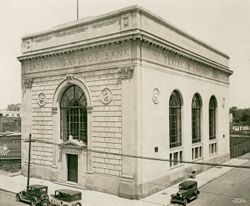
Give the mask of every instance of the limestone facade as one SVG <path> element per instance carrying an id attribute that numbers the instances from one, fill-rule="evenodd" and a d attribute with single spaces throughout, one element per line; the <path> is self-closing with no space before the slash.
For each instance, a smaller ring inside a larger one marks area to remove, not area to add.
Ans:
<path id="1" fill-rule="evenodd" d="M 22 55 L 18 57 L 22 67 L 22 138 L 28 138 L 29 134 L 37 141 L 32 144 L 32 162 L 31 175 L 42 178 L 70 184 L 69 177 L 70 170 L 69 165 L 70 158 L 76 157 L 77 178 L 74 182 L 80 186 L 118 195 L 130 198 L 141 198 L 153 193 L 185 177 L 193 170 L 201 171 L 208 168 L 200 165 L 193 165 L 181 162 L 172 166 L 169 162 L 139 158 L 144 157 L 165 159 L 180 158 L 184 161 L 203 162 L 222 162 L 229 157 L 229 122 L 228 101 L 229 77 L 232 73 L 228 66 L 229 57 L 223 53 L 188 35 L 143 8 L 137 6 L 133 6 L 96 17 L 83 19 L 55 27 L 47 31 L 22 37 Z M 67 89 L 74 84 L 83 92 L 86 99 L 87 127 L 87 142 L 77 141 L 68 137 L 66 141 L 62 137 L 62 117 L 61 100 Z M 182 145 L 170 149 L 169 134 L 169 105 L 170 97 L 173 91 L 178 91 L 181 98 L 181 135 Z M 201 101 L 200 142 L 192 144 L 192 99 L 195 94 L 199 94 Z M 212 96 L 216 98 L 216 138 L 209 141 L 209 103 Z M 22 172 L 26 175 L 27 165 L 27 144 L 22 142 Z M 199 158 L 192 158 L 199 153 Z"/>

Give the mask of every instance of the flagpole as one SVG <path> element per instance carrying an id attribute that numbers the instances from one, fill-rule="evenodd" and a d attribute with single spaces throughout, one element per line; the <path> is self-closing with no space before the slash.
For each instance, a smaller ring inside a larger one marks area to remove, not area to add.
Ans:
<path id="1" fill-rule="evenodd" d="M 79 18 L 79 4 L 78 0 L 77 1 L 77 21 Z"/>

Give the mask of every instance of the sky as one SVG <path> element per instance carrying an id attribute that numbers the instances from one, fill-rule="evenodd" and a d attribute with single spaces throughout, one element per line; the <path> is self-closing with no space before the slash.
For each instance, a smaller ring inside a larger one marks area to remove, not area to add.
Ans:
<path id="1" fill-rule="evenodd" d="M 141 6 L 164 19 L 168 22 L 200 40 L 225 53 L 230 56 L 229 66 L 234 72 L 230 78 L 229 103 L 230 106 L 236 106 L 239 108 L 250 108 L 250 67 L 250 0 L 79 0 L 79 18 L 83 18 L 91 16 L 95 16 L 136 4 Z M 6 108 L 8 104 L 17 103 L 21 102 L 21 67 L 16 57 L 20 55 L 21 37 L 32 33 L 36 33 L 50 28 L 56 25 L 76 20 L 76 10 L 77 0 L 0 0 L 0 108 Z"/>

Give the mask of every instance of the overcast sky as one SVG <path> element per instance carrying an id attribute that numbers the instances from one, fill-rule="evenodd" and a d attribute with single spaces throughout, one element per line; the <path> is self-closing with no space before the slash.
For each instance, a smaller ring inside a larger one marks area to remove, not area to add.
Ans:
<path id="1" fill-rule="evenodd" d="M 122 8 L 128 6 L 137 4 L 149 10 L 189 34 L 229 55 L 230 57 L 230 69 L 235 72 L 230 78 L 230 106 L 234 105 L 240 108 L 250 107 L 250 5 L 250 0 L 79 0 L 79 17 L 82 18 L 90 16 L 94 16 Z M 34 33 L 48 29 L 53 26 L 71 21 L 76 19 L 76 4 L 77 0 L 0 0 L 0 102 L 0 108 L 5 108 L 8 104 L 21 102 L 21 86 L 20 64 L 16 58 L 20 53 L 21 37 L 27 34 Z"/>

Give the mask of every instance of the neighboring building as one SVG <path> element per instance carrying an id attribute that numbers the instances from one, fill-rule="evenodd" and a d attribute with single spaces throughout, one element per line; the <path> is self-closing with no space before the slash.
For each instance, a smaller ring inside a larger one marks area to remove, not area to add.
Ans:
<path id="1" fill-rule="evenodd" d="M 2 109 L 0 110 L 0 114 L 2 114 L 2 116 L 7 117 L 19 117 L 21 116 L 20 112 L 21 114 L 21 105 L 19 102 L 18 104 L 14 104 L 8 105 L 6 109 Z"/>
<path id="2" fill-rule="evenodd" d="M 0 133 L 0 164 L 4 162 L 4 160 L 13 161 L 19 161 L 20 163 L 21 157 L 21 133 L 7 132 L 3 132 L 5 133 Z"/>
<path id="3" fill-rule="evenodd" d="M 4 109 L 0 110 L 0 133 L 3 132 L 21 132 L 21 113 L 21 104 L 10 104 L 12 105 L 8 105 L 7 109 Z"/>
<path id="4" fill-rule="evenodd" d="M 229 77 L 232 73 L 228 66 L 229 57 L 221 52 L 194 38 L 140 7 L 133 6 L 100 16 L 79 20 L 52 28 L 44 32 L 25 36 L 22 40 L 22 53 L 18 58 L 22 66 L 22 138 L 27 138 L 31 132 L 33 139 L 41 139 L 54 144 L 34 142 L 32 148 L 32 176 L 66 183 L 73 182 L 80 186 L 110 193 L 129 198 L 142 198 L 189 175 L 191 171 L 207 169 L 207 167 L 196 166 L 182 163 L 181 160 L 220 163 L 229 158 L 229 117 L 228 99 Z M 27 143 L 22 143 L 22 173 L 27 174 Z M 115 154 L 171 159 L 167 162 L 122 156 Z"/>

